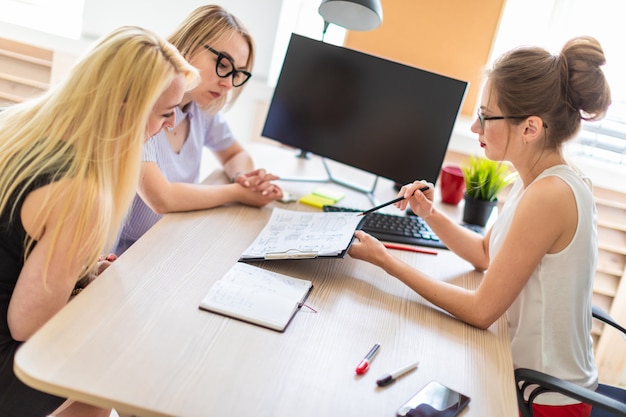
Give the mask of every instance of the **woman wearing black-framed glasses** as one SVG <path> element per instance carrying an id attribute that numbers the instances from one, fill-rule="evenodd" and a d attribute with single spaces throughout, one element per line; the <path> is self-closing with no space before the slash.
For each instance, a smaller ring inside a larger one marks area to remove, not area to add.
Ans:
<path id="1" fill-rule="evenodd" d="M 236 69 L 232 58 L 223 52 L 220 52 L 207 45 L 203 45 L 207 50 L 216 55 L 216 65 L 215 70 L 218 77 L 223 78 L 232 77 L 232 81 L 233 87 L 240 87 L 249 80 L 252 75 L 250 72 L 243 70 Z"/>
<path id="2" fill-rule="evenodd" d="M 163 131 L 156 135 L 145 145 L 138 193 L 125 226 L 120 233 L 113 252 L 120 255 L 166 213 L 210 208 L 231 203 L 238 203 L 260 207 L 282 197 L 282 191 L 273 181 L 278 178 L 262 169 L 255 169 L 251 157 L 234 137 L 225 119 L 220 113 L 223 108 L 233 104 L 240 94 L 244 85 L 251 77 L 251 70 L 254 60 L 254 43 L 249 33 L 238 19 L 219 6 L 207 5 L 196 8 L 168 39 L 201 74 L 201 81 L 195 88 L 186 92 L 180 105 L 170 109 L 168 116 L 176 119 L 173 128 Z M 200 168 L 203 148 L 209 149 L 221 164 L 231 183 L 223 185 L 199 185 Z"/>
<path id="3" fill-rule="evenodd" d="M 493 225 L 483 236 L 470 232 L 454 222 L 432 204 L 434 185 L 419 181 L 403 186 L 398 196 L 406 198 L 396 204 L 402 211 L 409 205 L 414 213 L 422 217 L 448 248 L 485 273 L 476 289 L 466 289 L 449 282 L 434 279 L 396 257 L 374 238 L 358 230 L 349 252 L 352 257 L 372 262 L 400 280 L 427 300 L 465 322 L 485 330 L 505 313 L 510 327 L 513 366 L 543 372 L 590 390 L 597 388 L 598 378 L 591 337 L 593 283 L 597 261 L 597 215 L 589 179 L 566 161 L 562 148 L 564 143 L 575 136 L 581 126 L 581 120 L 600 120 L 611 103 L 610 89 L 601 69 L 606 60 L 599 42 L 591 37 L 578 37 L 567 42 L 560 52 L 554 55 L 539 47 L 519 47 L 498 58 L 488 75 L 476 120 L 471 128 L 488 160 L 511 162 L 519 175 Z M 532 404 L 535 417 L 589 417 L 591 406 L 556 393 L 538 396 Z M 427 192 L 419 190 L 429 184 Z"/>

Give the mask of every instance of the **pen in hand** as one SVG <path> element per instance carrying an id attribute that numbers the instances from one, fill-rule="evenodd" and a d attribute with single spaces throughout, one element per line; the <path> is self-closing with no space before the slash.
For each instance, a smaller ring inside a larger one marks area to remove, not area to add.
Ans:
<path id="1" fill-rule="evenodd" d="M 392 200 L 372 208 L 362 212 L 358 215 L 361 216 L 366 215 L 373 212 L 390 205 L 403 200 L 406 198 L 404 197 L 399 197 L 397 198 Z M 419 189 L 422 193 L 423 192 L 427 191 L 429 188 L 429 186 L 425 186 Z"/>

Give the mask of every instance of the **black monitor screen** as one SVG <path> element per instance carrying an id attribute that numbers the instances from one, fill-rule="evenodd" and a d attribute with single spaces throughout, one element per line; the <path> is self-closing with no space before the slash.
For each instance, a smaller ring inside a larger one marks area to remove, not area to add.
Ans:
<path id="1" fill-rule="evenodd" d="M 337 161 L 402 184 L 421 179 L 435 183 L 466 91 L 467 82 L 451 78 L 349 49 L 292 34 L 262 133 L 266 137 L 295 148 Z"/>

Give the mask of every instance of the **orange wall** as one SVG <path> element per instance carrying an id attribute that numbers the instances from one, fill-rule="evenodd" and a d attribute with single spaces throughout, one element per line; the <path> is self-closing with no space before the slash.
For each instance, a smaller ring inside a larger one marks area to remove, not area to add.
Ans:
<path id="1" fill-rule="evenodd" d="M 461 113 L 467 115 L 473 115 L 481 85 L 483 71 L 489 55 L 504 5 L 506 0 L 381 0 L 383 11 L 383 24 L 378 28 L 368 32 L 349 31 L 344 46 L 469 82 L 470 84 Z"/>

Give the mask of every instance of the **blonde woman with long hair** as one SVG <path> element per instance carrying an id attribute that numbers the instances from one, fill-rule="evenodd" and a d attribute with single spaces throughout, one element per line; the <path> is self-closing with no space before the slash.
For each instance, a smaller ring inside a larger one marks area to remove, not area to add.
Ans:
<path id="1" fill-rule="evenodd" d="M 123 27 L 102 38 L 75 66 L 68 78 L 40 97 L 8 108 L 0 113 L 0 305 L 2 309 L 0 324 L 0 416 L 46 416 L 65 403 L 56 416 L 107 416 L 111 412 L 36 391 L 21 383 L 13 373 L 13 357 L 21 343 L 25 341 L 68 302 L 78 283 L 97 271 L 100 254 L 112 244 L 136 191 L 143 144 L 164 127 L 172 127 L 175 121 L 174 109 L 182 99 L 184 92 L 198 81 L 198 71 L 188 64 L 173 46 L 150 32 L 137 27 Z"/>
<path id="2" fill-rule="evenodd" d="M 133 202 L 132 211 L 113 251 L 119 256 L 166 213 L 210 208 L 232 203 L 238 203 L 260 207 L 282 197 L 282 191 L 272 181 L 278 178 L 262 169 L 256 169 L 250 156 L 235 138 L 220 111 L 234 103 L 251 74 L 254 58 L 254 43 L 249 33 L 239 20 L 220 6 L 206 5 L 197 8 L 184 20 L 169 39 L 190 63 L 199 69 L 202 79 L 198 86 L 187 93 L 177 110 L 177 123 L 175 127 L 160 132 L 145 146 L 138 195 Z M 209 185 L 199 184 L 200 168 L 203 148 L 209 149 L 221 164 L 231 183 L 223 185 Z"/>

